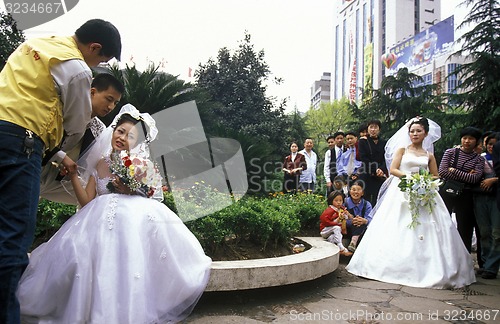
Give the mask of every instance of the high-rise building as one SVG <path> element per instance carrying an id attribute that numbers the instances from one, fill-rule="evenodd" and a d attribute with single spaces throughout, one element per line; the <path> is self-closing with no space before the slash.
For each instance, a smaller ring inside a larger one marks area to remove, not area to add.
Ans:
<path id="1" fill-rule="evenodd" d="M 352 100 L 360 99 L 362 89 L 370 88 L 378 89 L 382 79 L 388 70 L 381 60 L 383 54 L 388 54 L 399 45 L 410 47 L 414 45 L 415 40 L 414 36 L 438 23 L 441 18 L 441 0 L 342 0 L 336 2 L 334 17 L 333 69 L 331 87 L 331 100 L 337 100 L 343 97 L 347 97 Z"/>
<path id="2" fill-rule="evenodd" d="M 321 102 L 326 102 L 326 103 L 330 102 L 331 82 L 331 72 L 323 72 L 321 79 L 314 82 L 311 88 L 311 107 L 314 109 L 319 109 Z"/>

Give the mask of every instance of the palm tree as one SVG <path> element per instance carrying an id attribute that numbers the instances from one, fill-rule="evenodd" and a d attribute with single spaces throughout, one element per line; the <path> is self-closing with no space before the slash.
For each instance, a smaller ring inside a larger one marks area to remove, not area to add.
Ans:
<path id="1" fill-rule="evenodd" d="M 121 100 L 122 104 L 129 103 L 135 106 L 139 111 L 148 113 L 152 115 L 160 111 L 176 105 L 190 101 L 195 100 L 203 120 L 208 118 L 203 108 L 207 103 L 206 97 L 201 90 L 195 89 L 191 83 L 188 83 L 171 74 L 159 71 L 159 67 L 152 64 L 146 70 L 141 72 L 134 66 L 128 66 L 124 69 L 120 69 L 116 64 L 105 71 L 112 74 L 116 77 L 125 85 L 125 91 Z M 104 118 L 104 123 L 109 124 L 119 111 L 119 106 L 114 111 Z"/>

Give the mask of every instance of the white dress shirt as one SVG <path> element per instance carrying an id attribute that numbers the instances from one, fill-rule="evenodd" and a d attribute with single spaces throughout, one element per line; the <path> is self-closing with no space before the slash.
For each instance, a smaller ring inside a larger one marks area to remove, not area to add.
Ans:
<path id="1" fill-rule="evenodd" d="M 304 149 L 299 152 L 299 153 L 304 154 L 307 165 L 307 169 L 302 171 L 301 175 L 300 176 L 299 182 L 304 183 L 316 183 L 316 172 L 317 160 L 317 156 L 315 152 L 311 150 L 311 152 L 307 153 L 305 149 Z"/>

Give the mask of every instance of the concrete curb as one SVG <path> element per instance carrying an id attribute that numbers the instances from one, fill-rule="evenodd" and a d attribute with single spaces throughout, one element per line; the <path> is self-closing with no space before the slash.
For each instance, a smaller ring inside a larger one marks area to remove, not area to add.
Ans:
<path id="1" fill-rule="evenodd" d="M 248 260 L 228 261 L 215 261 L 212 263 L 210 279 L 205 291 L 227 291 L 242 290 L 286 285 L 315 279 L 332 272 L 338 268 L 339 264 L 339 250 L 337 246 L 324 240 L 322 237 L 299 237 L 297 238 L 311 245 L 310 249 L 304 252 L 292 255 L 274 258 Z"/>

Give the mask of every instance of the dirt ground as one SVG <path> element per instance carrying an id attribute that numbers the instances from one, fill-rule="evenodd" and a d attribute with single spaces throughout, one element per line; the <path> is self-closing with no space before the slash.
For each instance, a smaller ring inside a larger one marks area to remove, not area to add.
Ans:
<path id="1" fill-rule="evenodd" d="M 243 260 L 267 258 L 277 257 L 294 254 L 294 246 L 302 244 L 306 250 L 311 247 L 308 244 L 296 238 L 290 238 L 288 242 L 280 244 L 269 243 L 266 247 L 249 241 L 243 241 L 236 243 L 228 242 L 224 245 L 220 247 L 213 253 L 207 253 L 207 255 L 211 257 L 213 261 L 222 261 Z M 296 237 L 306 236 L 306 237 L 318 235 L 317 231 L 303 230 Z"/>

